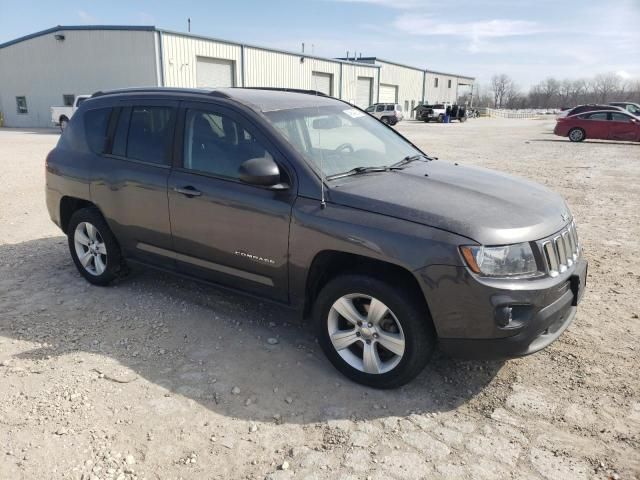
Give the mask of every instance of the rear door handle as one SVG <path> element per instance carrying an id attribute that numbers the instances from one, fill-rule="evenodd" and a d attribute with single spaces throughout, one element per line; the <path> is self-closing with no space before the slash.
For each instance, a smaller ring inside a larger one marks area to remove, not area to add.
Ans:
<path id="1" fill-rule="evenodd" d="M 183 187 L 174 187 L 174 191 L 176 192 L 184 195 L 191 198 L 192 197 L 201 196 L 202 192 L 196 189 L 195 187 L 191 186 L 187 186 Z"/>

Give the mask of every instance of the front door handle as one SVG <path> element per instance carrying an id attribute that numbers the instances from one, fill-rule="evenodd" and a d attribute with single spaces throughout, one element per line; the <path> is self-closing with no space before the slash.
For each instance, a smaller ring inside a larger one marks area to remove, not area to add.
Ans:
<path id="1" fill-rule="evenodd" d="M 201 194 L 203 193 L 195 188 L 196 187 L 190 186 L 187 186 L 183 187 L 174 187 L 174 191 L 178 193 L 182 194 L 190 198 L 203 195 Z"/>

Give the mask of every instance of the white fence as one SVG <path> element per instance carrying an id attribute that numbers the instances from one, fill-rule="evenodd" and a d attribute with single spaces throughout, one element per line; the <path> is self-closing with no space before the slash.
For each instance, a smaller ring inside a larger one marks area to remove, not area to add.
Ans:
<path id="1" fill-rule="evenodd" d="M 555 115 L 560 111 L 556 109 L 523 109 L 519 110 L 511 109 L 501 109 L 485 108 L 480 110 L 482 115 L 495 118 L 524 119 L 538 118 L 547 115 Z"/>

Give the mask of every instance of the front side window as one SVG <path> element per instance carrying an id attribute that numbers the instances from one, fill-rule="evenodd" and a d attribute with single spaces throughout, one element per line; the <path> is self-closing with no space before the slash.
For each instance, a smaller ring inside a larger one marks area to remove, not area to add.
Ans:
<path id="1" fill-rule="evenodd" d="M 268 152 L 256 138 L 241 125 L 230 117 L 223 114 L 201 110 L 189 110 L 186 115 L 184 150 L 184 168 L 212 174 L 218 176 L 235 179 L 239 178 L 240 165 L 246 160 L 270 156 Z"/>
<path id="2" fill-rule="evenodd" d="M 409 156 L 421 153 L 406 141 L 372 117 L 352 108 L 345 108 L 345 105 L 330 105 L 332 106 L 313 107 L 267 112 L 266 117 L 310 164 L 326 176 L 342 173 L 358 167 L 379 167 L 392 165 Z"/>
<path id="3" fill-rule="evenodd" d="M 112 110 L 111 108 L 101 108 L 87 111 L 84 115 L 85 134 L 89 148 L 95 153 L 99 154 L 103 154 L 105 151 L 107 143 L 107 131 Z"/>
<path id="4" fill-rule="evenodd" d="M 16 98 L 17 112 L 19 114 L 26 114 L 28 113 L 27 102 L 26 97 L 24 96 L 17 96 Z"/>
<path id="5" fill-rule="evenodd" d="M 622 113 L 612 113 L 611 116 L 612 116 L 611 120 L 619 122 L 631 123 L 631 117 Z"/>
<path id="6" fill-rule="evenodd" d="M 366 112 L 371 113 L 375 111 L 375 106 L 371 106 L 365 109 Z"/>
<path id="7" fill-rule="evenodd" d="M 589 114 L 587 118 L 590 120 L 607 120 L 607 115 L 609 115 L 605 112 L 599 112 L 595 113 Z"/>
<path id="8" fill-rule="evenodd" d="M 150 106 L 137 106 L 132 108 L 129 122 L 126 157 L 146 162 L 169 165 L 170 149 L 173 133 L 173 126 L 175 119 L 175 109 L 170 107 Z"/>

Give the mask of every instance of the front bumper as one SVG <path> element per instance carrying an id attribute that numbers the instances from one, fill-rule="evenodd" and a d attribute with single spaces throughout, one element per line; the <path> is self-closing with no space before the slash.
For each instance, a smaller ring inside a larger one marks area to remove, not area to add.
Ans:
<path id="1" fill-rule="evenodd" d="M 463 267 L 450 267 L 456 270 L 455 276 L 441 277 L 437 283 L 426 283 L 425 294 L 429 303 L 433 320 L 439 335 L 440 349 L 452 355 L 466 358 L 489 359 L 511 358 L 531 354 L 545 348 L 556 340 L 572 322 L 585 290 L 587 273 L 587 261 L 580 258 L 570 270 L 558 277 L 526 280 L 500 281 L 493 280 L 485 281 L 473 276 Z M 511 313 L 511 321 L 505 323 L 503 312 L 506 307 Z M 455 283 L 449 292 L 436 292 L 451 282 Z M 432 275 L 423 276 L 423 280 L 432 280 Z M 435 300 L 434 294 L 441 299 Z M 437 285 L 436 289 L 428 288 Z"/>

